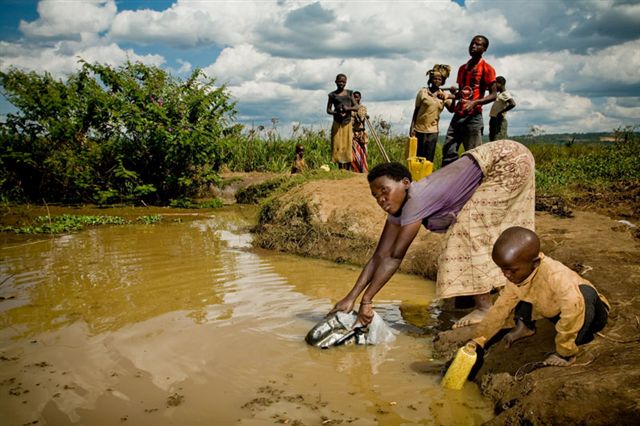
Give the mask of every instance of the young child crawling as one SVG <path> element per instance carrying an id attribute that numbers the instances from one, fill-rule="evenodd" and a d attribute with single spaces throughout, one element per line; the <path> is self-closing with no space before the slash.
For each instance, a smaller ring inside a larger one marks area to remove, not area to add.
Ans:
<path id="1" fill-rule="evenodd" d="M 610 307 L 605 297 L 600 295 L 592 284 L 563 264 L 544 255 L 540 250 L 540 241 L 534 231 L 520 227 L 512 227 L 505 230 L 494 243 L 492 254 L 493 261 L 500 267 L 508 282 L 486 316 L 477 326 L 473 342 L 483 347 L 499 330 L 510 326 L 509 318 L 512 311 L 516 326 L 504 338 L 508 347 L 517 340 L 535 334 L 535 319 L 548 318 L 555 322 L 557 334 L 555 338 L 556 352 L 545 360 L 546 365 L 559 366 L 567 366 L 573 363 L 578 350 L 577 346 L 591 341 L 595 333 L 603 329 L 606 324 Z"/>

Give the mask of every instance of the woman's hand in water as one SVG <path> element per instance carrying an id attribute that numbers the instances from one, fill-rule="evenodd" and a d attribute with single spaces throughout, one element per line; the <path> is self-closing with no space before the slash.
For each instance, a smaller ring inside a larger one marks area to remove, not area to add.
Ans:
<path id="1" fill-rule="evenodd" d="M 356 320 L 356 324 L 358 323 L 365 327 L 369 325 L 373 319 L 374 315 L 373 305 L 370 301 L 369 303 L 361 303 L 360 306 L 357 319 Z"/>
<path id="2" fill-rule="evenodd" d="M 338 312 L 351 312 L 353 309 L 355 300 L 347 297 L 345 297 L 345 298 L 336 303 L 332 310 L 330 311 L 328 315 Z"/>

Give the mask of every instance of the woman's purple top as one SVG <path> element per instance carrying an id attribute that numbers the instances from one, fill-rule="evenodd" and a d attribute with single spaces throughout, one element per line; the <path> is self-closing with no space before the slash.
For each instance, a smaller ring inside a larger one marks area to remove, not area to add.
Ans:
<path id="1" fill-rule="evenodd" d="M 456 217 L 464 205 L 471 197 L 482 181 L 483 175 L 479 166 L 471 156 L 465 155 L 453 163 L 416 182 L 411 183 L 408 193 L 408 197 L 398 216 L 389 215 L 387 220 L 391 223 L 398 224 L 402 226 L 421 221 L 428 230 L 435 232 L 445 232 L 449 226 L 455 223 Z"/>

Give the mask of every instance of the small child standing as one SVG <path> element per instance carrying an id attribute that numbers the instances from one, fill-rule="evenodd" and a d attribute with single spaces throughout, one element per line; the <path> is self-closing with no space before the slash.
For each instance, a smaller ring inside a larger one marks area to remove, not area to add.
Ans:
<path id="1" fill-rule="evenodd" d="M 499 330 L 510 326 L 509 315 L 514 312 L 515 327 L 505 337 L 507 347 L 517 340 L 535 334 L 535 319 L 548 318 L 555 322 L 557 334 L 555 339 L 556 351 L 545 360 L 546 365 L 559 366 L 567 366 L 573 363 L 578 352 L 577 346 L 591 341 L 596 333 L 603 329 L 607 322 L 610 305 L 604 296 L 600 295 L 592 284 L 563 264 L 544 255 L 540 250 L 540 241 L 534 231 L 520 227 L 512 227 L 505 230 L 499 237 L 493 247 L 492 258 L 501 269 L 508 281 L 498 298 L 485 317 L 478 325 L 472 342 L 483 347 Z"/>
<path id="2" fill-rule="evenodd" d="M 496 79 L 496 88 L 498 93 L 497 97 L 490 110 L 489 133 L 489 137 L 490 141 L 507 139 L 507 125 L 506 112 L 514 108 L 516 105 L 515 101 L 510 93 L 506 89 L 506 79 L 502 76 L 498 76 Z"/>
<path id="3" fill-rule="evenodd" d="M 357 173 L 364 173 L 368 172 L 367 154 L 368 136 L 365 126 L 368 116 L 366 107 L 361 104 L 362 94 L 358 91 L 354 91 L 353 94 L 354 99 L 358 107 L 357 111 L 352 112 L 352 122 L 353 132 L 352 153 L 353 157 L 352 166 L 352 170 Z"/>
<path id="4" fill-rule="evenodd" d="M 291 171 L 292 174 L 303 172 L 306 168 L 304 157 L 303 159 L 304 153 L 304 148 L 301 144 L 297 144 L 295 150 L 295 155 Z"/>

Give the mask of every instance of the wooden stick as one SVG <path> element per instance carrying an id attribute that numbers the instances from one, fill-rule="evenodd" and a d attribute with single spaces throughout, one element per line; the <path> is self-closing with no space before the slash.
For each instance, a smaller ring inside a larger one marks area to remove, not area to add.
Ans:
<path id="1" fill-rule="evenodd" d="M 390 162 L 390 160 L 386 153 L 386 152 L 380 140 L 379 139 L 375 130 L 371 124 L 368 117 L 365 117 L 366 122 L 369 127 L 371 133 L 377 145 L 386 161 L 386 162 Z"/>

